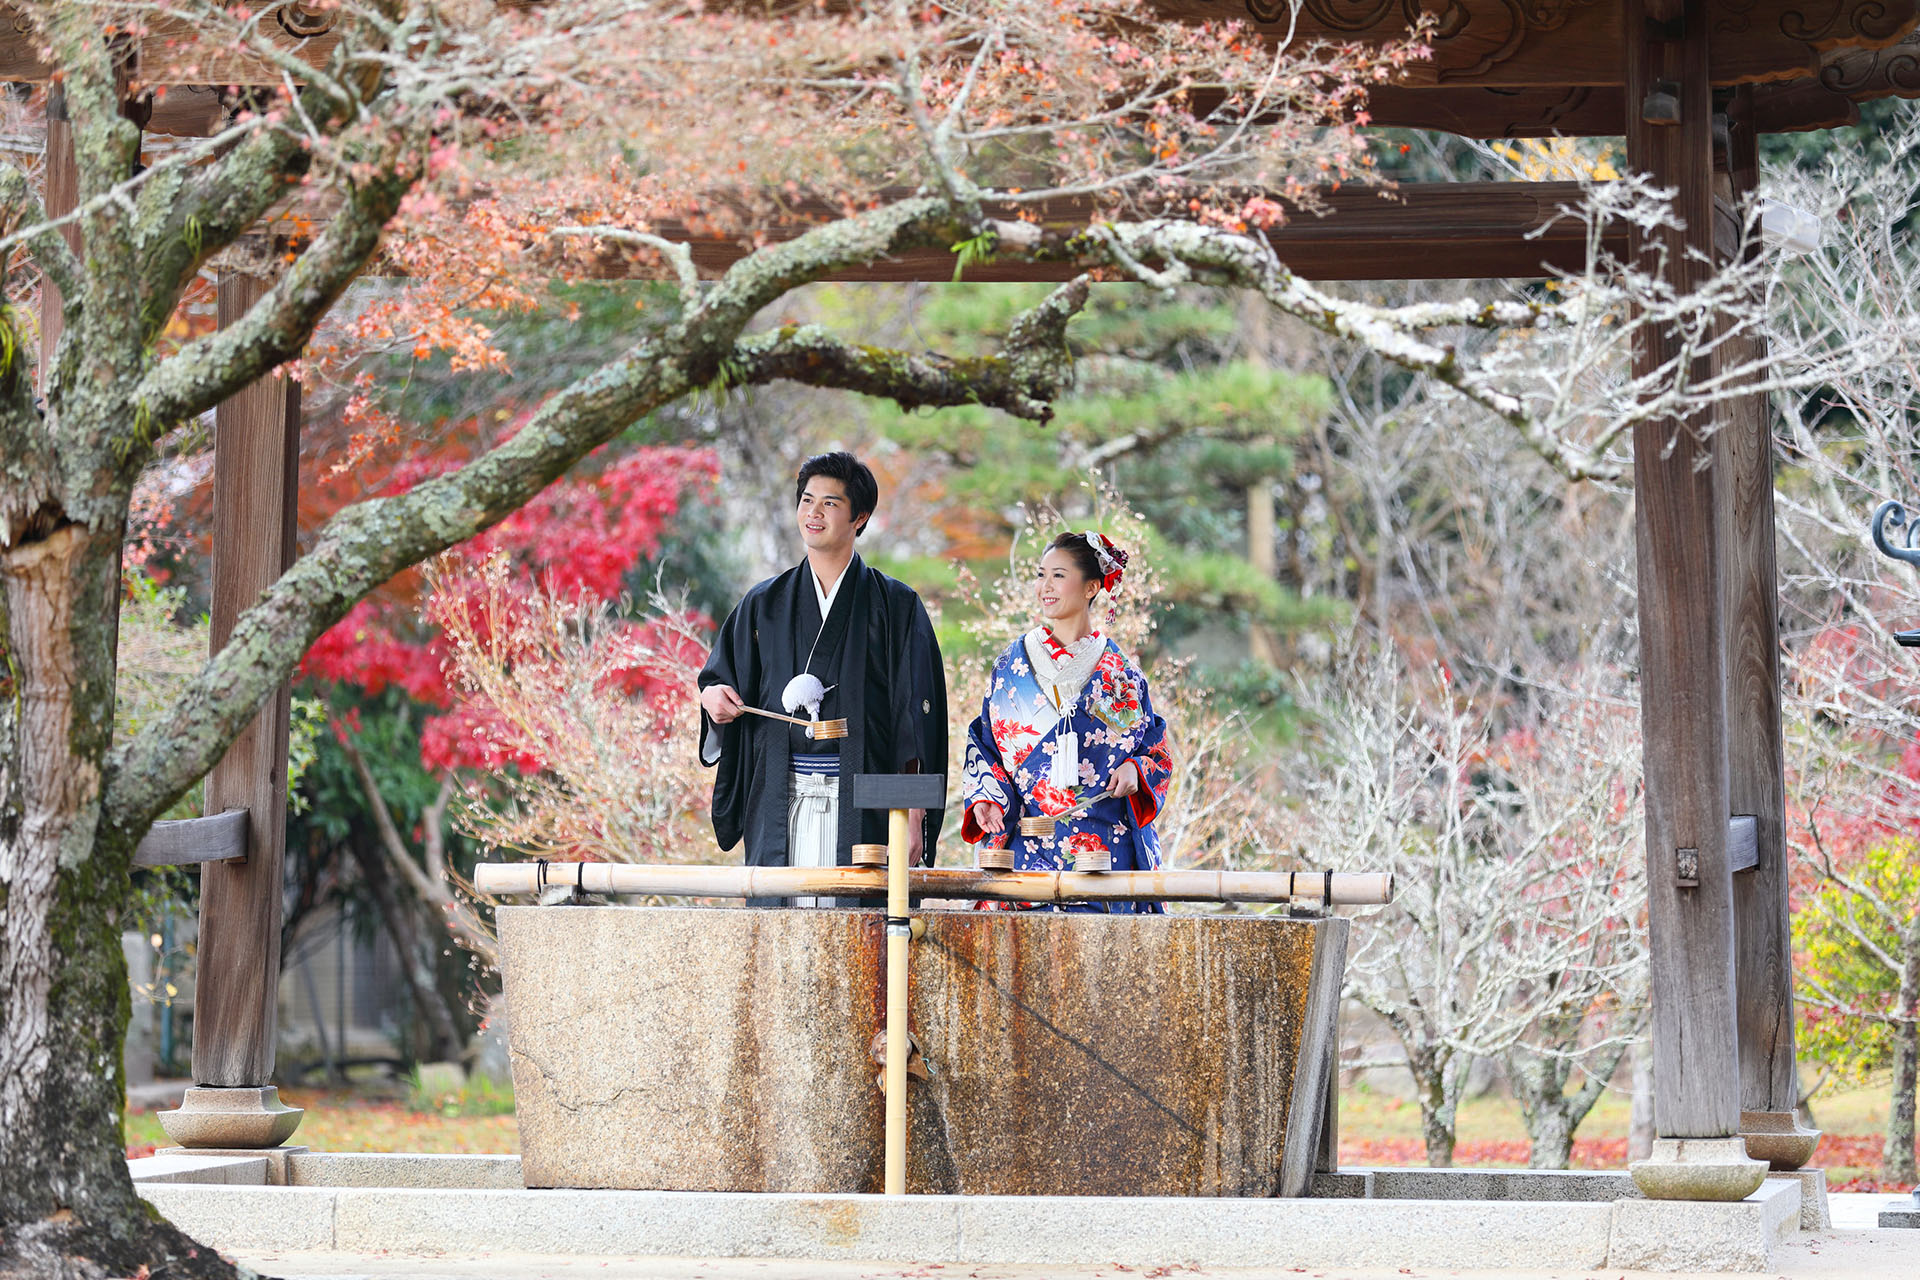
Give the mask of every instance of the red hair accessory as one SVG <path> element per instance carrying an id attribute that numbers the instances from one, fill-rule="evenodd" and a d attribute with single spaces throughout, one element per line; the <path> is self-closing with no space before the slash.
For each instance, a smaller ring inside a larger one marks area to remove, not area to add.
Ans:
<path id="1" fill-rule="evenodd" d="M 1113 544 L 1101 534 L 1095 531 L 1087 531 L 1083 535 L 1094 554 L 1102 572 L 1102 588 L 1110 593 L 1121 580 L 1129 558 L 1126 552 Z"/>

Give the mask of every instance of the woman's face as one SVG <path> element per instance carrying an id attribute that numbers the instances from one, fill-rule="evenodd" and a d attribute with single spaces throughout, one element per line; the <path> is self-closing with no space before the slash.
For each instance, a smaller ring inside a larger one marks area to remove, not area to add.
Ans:
<path id="1" fill-rule="evenodd" d="M 1098 590 L 1098 582 L 1085 576 L 1067 551 L 1055 548 L 1045 552 L 1036 575 L 1037 600 L 1042 615 L 1049 620 L 1064 621 L 1086 612 Z"/>

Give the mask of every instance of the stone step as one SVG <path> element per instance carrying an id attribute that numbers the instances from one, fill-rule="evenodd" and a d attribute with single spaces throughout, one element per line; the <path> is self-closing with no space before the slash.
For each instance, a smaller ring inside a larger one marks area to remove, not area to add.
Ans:
<path id="1" fill-rule="evenodd" d="M 1772 1268 L 1775 1246 L 1798 1225 L 1800 1187 L 1775 1180 L 1742 1202 L 1310 1199 L 825 1195 L 774 1193 L 381 1188 L 354 1186 L 227 1187 L 145 1183 L 139 1192 L 189 1234 L 227 1251 L 295 1250 L 414 1254 L 535 1251 L 580 1256 L 742 1257 L 961 1264 L 1120 1264 L 1129 1266 L 1413 1268 L 1571 1270 L 1624 1267 L 1672 1271 L 1763 1271 Z"/>

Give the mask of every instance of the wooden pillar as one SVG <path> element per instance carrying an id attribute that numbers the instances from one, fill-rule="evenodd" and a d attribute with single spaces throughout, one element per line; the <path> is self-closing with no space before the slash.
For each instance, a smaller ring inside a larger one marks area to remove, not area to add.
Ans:
<path id="1" fill-rule="evenodd" d="M 1740 1199 L 1757 1187 L 1765 1168 L 1747 1160 L 1739 1140 L 1731 872 L 1728 854 L 1729 791 L 1722 549 L 1715 490 L 1725 478 L 1708 463 L 1710 446 L 1704 422 L 1661 417 L 1638 424 L 1633 435 L 1655 1089 L 1656 1140 L 1652 1157 L 1633 1166 L 1641 1191 L 1659 1198 Z M 1626 51 L 1628 164 L 1678 192 L 1675 212 L 1685 227 L 1635 233 L 1634 250 L 1645 266 L 1664 253 L 1660 268 L 1676 289 L 1690 292 L 1704 281 L 1712 251 L 1712 113 L 1705 0 L 1628 0 L 1623 16 Z M 1666 364 L 1679 350 L 1677 334 L 1645 329 L 1636 350 L 1636 373 L 1646 375 Z"/>
<path id="2" fill-rule="evenodd" d="M 1772 423 L 1768 395 L 1756 394 L 1729 400 L 1720 414 L 1712 465 L 1724 475 L 1717 490 L 1727 557 L 1723 591 L 1727 640 L 1727 702 L 1731 815 L 1753 820 L 1756 863 L 1733 876 L 1733 895 L 1741 1126 L 1751 1154 L 1779 1168 L 1798 1168 L 1811 1157 L 1819 1134 L 1798 1128 L 1794 1115 L 1797 1098 L 1783 751 L 1774 509 Z M 1744 86 L 1732 92 L 1726 113 L 1728 142 L 1723 174 L 1716 182 L 1736 220 L 1758 184 L 1757 136 L 1751 117 L 1752 88 Z M 1716 355 L 1729 368 L 1761 365 L 1768 351 L 1763 335 L 1729 331 Z"/>
<path id="3" fill-rule="evenodd" d="M 206 813 L 243 808 L 249 812 L 248 856 L 242 861 L 207 864 L 202 873 L 199 952 L 192 1060 L 193 1080 L 202 1087 L 256 1088 L 268 1085 L 274 1066 L 281 931 L 289 693 L 284 685 L 241 734 L 206 782 Z M 211 646 L 217 651 L 227 640 L 239 615 L 290 566 L 294 556 L 300 398 L 298 383 L 285 376 L 264 378 L 220 405 L 216 411 Z M 218 317 L 222 327 L 237 321 L 267 287 L 253 277 L 223 274 L 218 287 Z"/>
<path id="4" fill-rule="evenodd" d="M 44 208 L 51 219 L 71 213 L 78 205 L 79 180 L 72 128 L 67 115 L 63 90 L 56 84 L 47 89 L 44 164 Z M 63 296 L 52 280 L 43 276 L 39 307 L 39 389 L 44 393 L 51 375 L 53 353 L 63 330 Z M 82 252 L 80 231 L 76 222 L 62 226 L 61 233 L 77 256 Z"/>

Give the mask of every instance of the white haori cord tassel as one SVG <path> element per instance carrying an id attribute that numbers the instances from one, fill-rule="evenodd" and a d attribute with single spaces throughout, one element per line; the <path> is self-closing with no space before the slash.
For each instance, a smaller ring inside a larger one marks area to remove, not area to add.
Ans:
<path id="1" fill-rule="evenodd" d="M 820 718 L 820 708 L 829 689 L 823 685 L 819 678 L 807 672 L 802 672 L 791 680 L 783 691 L 781 704 L 788 715 L 795 715 L 803 706 L 807 711 L 809 720 L 817 722 Z"/>
<path id="2" fill-rule="evenodd" d="M 1078 734 L 1071 730 L 1056 735 L 1056 748 L 1049 767 L 1049 780 L 1054 786 L 1069 790 L 1080 786 L 1080 763 Z"/>

